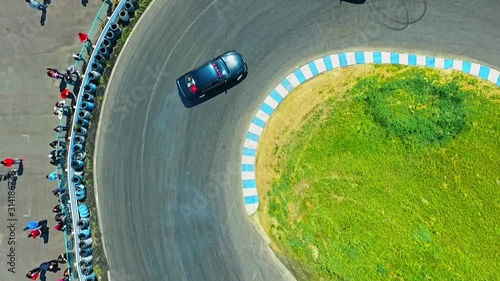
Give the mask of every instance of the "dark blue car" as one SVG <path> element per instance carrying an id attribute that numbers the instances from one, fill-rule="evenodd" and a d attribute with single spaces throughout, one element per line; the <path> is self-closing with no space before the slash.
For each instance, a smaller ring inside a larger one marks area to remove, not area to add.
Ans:
<path id="1" fill-rule="evenodd" d="M 183 99 L 190 100 L 201 98 L 207 94 L 216 93 L 220 93 L 226 91 L 240 82 L 245 78 L 248 72 L 247 65 L 243 57 L 239 52 L 232 50 L 225 53 L 199 66 L 178 78 L 176 82 L 180 97 Z"/>

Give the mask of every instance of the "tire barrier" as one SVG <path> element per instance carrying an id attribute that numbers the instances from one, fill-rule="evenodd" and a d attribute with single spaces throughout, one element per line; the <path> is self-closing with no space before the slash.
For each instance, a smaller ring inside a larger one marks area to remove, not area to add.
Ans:
<path id="1" fill-rule="evenodd" d="M 71 163 L 71 168 L 76 171 L 81 172 L 79 171 L 83 171 L 84 166 L 84 162 L 80 160 L 72 160 Z"/>
<path id="2" fill-rule="evenodd" d="M 128 12 L 126 10 L 122 10 L 121 12 L 120 10 L 119 17 L 119 21 L 123 24 L 125 25 L 129 24 L 130 20 L 130 16 Z"/>
<path id="3" fill-rule="evenodd" d="M 92 83 L 89 83 L 84 86 L 84 93 L 87 93 L 91 95 L 95 95 L 97 87 L 96 85 Z M 97 64 L 100 65 L 102 68 L 102 65 L 101 64 Z"/>
<path id="4" fill-rule="evenodd" d="M 79 234 L 78 232 L 78 238 L 81 240 L 90 238 L 91 235 L 90 228 L 87 228 L 82 230 L 81 231 Z"/>
<path id="5" fill-rule="evenodd" d="M 110 54 L 108 48 L 104 47 L 100 47 L 99 50 L 99 54 L 100 54 L 107 59 L 109 59 Z"/>
<path id="6" fill-rule="evenodd" d="M 85 281 L 97 281 L 97 278 L 93 272 L 92 274 L 85 276 Z"/>
<path id="7" fill-rule="evenodd" d="M 83 110 L 91 111 L 93 110 L 95 106 L 94 107 L 94 103 L 86 101 L 83 101 L 81 104 L 82 111 Z"/>
<path id="8" fill-rule="evenodd" d="M 72 157 L 73 160 L 77 160 L 82 161 L 84 160 L 86 155 L 85 152 L 73 152 Z"/>
<path id="9" fill-rule="evenodd" d="M 79 151 L 73 151 L 72 156 L 72 160 L 75 161 L 75 160 L 82 161 L 85 159 L 86 155 L 86 154 L 83 150 L 83 146 L 80 144 L 75 144 L 75 146 L 80 147 L 81 147 Z"/>
<path id="10" fill-rule="evenodd" d="M 137 9 L 139 5 L 138 4 L 138 0 L 128 0 L 128 2 L 132 3 L 135 9 Z"/>
<path id="11" fill-rule="evenodd" d="M 107 39 L 111 42 L 112 42 L 113 45 L 116 45 L 118 38 L 118 36 L 112 31 L 108 31 L 106 34 L 105 40 L 106 39 Z"/>
<path id="12" fill-rule="evenodd" d="M 88 276 L 93 273 L 93 268 L 89 266 L 89 267 L 82 268 L 82 274 Z"/>
<path id="13" fill-rule="evenodd" d="M 127 1 L 124 6 L 124 10 L 126 10 L 129 15 L 133 16 L 134 14 L 135 8 L 133 4 L 129 1 Z"/>
<path id="14" fill-rule="evenodd" d="M 77 221 L 77 225 L 79 229 L 86 229 L 88 228 L 90 224 L 90 220 L 87 218 L 83 218 Z"/>
<path id="15" fill-rule="evenodd" d="M 89 124 L 90 124 L 88 120 L 82 119 L 77 119 L 76 124 L 80 127 L 88 128 Z"/>
<path id="16" fill-rule="evenodd" d="M 85 257 L 80 260 L 79 265 L 82 267 L 87 267 L 92 265 L 93 259 L 92 255 L 88 255 L 90 256 Z"/>
<path id="17" fill-rule="evenodd" d="M 70 199 L 73 229 L 77 230 L 74 236 L 75 258 L 75 273 L 80 281 L 98 281 L 97 277 L 93 271 L 92 240 L 90 225 L 90 211 L 87 205 L 83 202 L 86 198 L 86 188 L 84 184 L 85 150 L 86 138 L 96 100 L 97 88 L 100 79 L 103 74 L 113 49 L 122 35 L 122 27 L 128 24 L 139 6 L 139 0 L 121 0 L 115 5 L 113 13 L 109 17 L 101 32 L 88 61 L 81 84 L 84 85 L 76 96 L 77 100 L 73 119 L 71 135 L 69 139 L 68 152 L 70 165 L 67 170 L 68 188 Z"/>
<path id="18" fill-rule="evenodd" d="M 107 39 L 104 39 L 102 43 L 102 47 L 106 48 L 108 51 L 110 55 L 112 52 L 113 47 L 114 47 L 111 41 Z M 100 73 L 102 74 L 102 70 Z"/>
<path id="19" fill-rule="evenodd" d="M 100 73 L 101 75 L 104 69 L 103 66 L 99 63 L 97 62 L 93 62 L 91 65 L 91 71 L 94 71 Z"/>
<path id="20" fill-rule="evenodd" d="M 92 255 L 92 248 L 84 248 L 86 249 L 82 249 L 79 251 L 79 255 L 83 257 L 91 257 Z"/>
<path id="21" fill-rule="evenodd" d="M 106 62 L 106 60 L 102 55 L 98 54 L 95 57 L 95 62 L 100 63 L 98 64 L 104 65 Z"/>
<path id="22" fill-rule="evenodd" d="M 88 130 L 82 127 L 77 127 L 74 131 L 75 133 L 79 135 L 86 136 L 88 131 L 86 131 Z"/>
<path id="23" fill-rule="evenodd" d="M 84 148 L 82 144 L 76 144 L 74 145 L 73 146 L 73 152 L 76 153 L 84 152 Z"/>
<path id="24" fill-rule="evenodd" d="M 101 76 L 98 72 L 94 71 L 90 71 L 90 73 L 88 73 L 88 76 L 90 81 L 96 83 L 96 85 L 99 80 Z M 99 54 L 105 58 L 107 57 L 103 56 L 100 52 Z"/>
<path id="25" fill-rule="evenodd" d="M 82 250 L 84 249 L 91 248 L 92 244 L 92 238 L 87 238 L 89 239 L 81 240 L 79 244 L 79 248 Z"/>
<path id="26" fill-rule="evenodd" d="M 75 192 L 77 200 L 80 201 L 85 201 L 86 197 L 86 191 L 84 190 L 78 190 Z"/>
<path id="27" fill-rule="evenodd" d="M 110 27 L 110 32 L 111 30 L 116 38 L 117 39 L 121 38 L 122 32 L 121 28 L 120 28 L 119 24 L 115 23 L 112 23 Z"/>
<path id="28" fill-rule="evenodd" d="M 77 135 L 76 137 L 75 135 L 75 139 L 74 143 L 77 144 L 79 144 L 83 146 L 84 146 L 86 139 L 85 137 L 81 135 Z"/>
<path id="29" fill-rule="evenodd" d="M 78 117 L 81 119 L 87 119 L 87 120 L 89 119 L 91 115 L 90 112 L 89 112 L 85 110 L 80 110 L 78 113 Z"/>
<path id="30" fill-rule="evenodd" d="M 90 212 L 88 206 L 85 204 L 80 204 L 78 207 L 78 211 L 80 219 L 81 218 L 89 218 L 90 214 Z"/>
<path id="31" fill-rule="evenodd" d="M 82 99 L 84 100 L 82 101 L 90 102 L 94 102 L 95 97 L 93 97 L 95 96 L 89 93 L 84 93 Z"/>
<path id="32" fill-rule="evenodd" d="M 75 175 L 72 177 L 72 181 L 71 182 L 76 185 L 77 184 L 81 184 L 83 181 L 83 176 L 81 175 Z"/>

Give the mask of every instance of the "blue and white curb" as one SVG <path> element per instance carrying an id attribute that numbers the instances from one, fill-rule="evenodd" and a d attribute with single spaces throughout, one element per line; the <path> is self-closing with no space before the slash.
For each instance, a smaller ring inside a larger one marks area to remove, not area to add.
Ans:
<path id="1" fill-rule="evenodd" d="M 329 55 L 310 62 L 299 68 L 282 80 L 266 98 L 254 117 L 249 127 L 244 144 L 241 163 L 242 183 L 244 200 L 246 209 L 249 215 L 253 214 L 258 208 L 258 196 L 255 171 L 256 158 L 259 139 L 270 117 L 276 108 L 293 89 L 315 76 L 321 73 L 343 67 L 365 64 L 396 64 L 412 66 L 422 66 L 443 69 L 455 70 L 476 76 L 489 81 L 500 87 L 500 73 L 498 70 L 472 62 L 460 60 L 439 58 L 437 57 L 420 55 L 378 51 L 370 52 L 358 51 L 360 52 L 351 52 Z"/>

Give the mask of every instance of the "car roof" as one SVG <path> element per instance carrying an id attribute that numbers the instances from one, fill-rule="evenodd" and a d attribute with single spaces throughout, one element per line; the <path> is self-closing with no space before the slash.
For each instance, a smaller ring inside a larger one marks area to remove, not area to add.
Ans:
<path id="1" fill-rule="evenodd" d="M 217 80 L 219 80 L 219 77 L 217 73 L 212 64 L 215 60 L 210 60 L 190 73 L 199 88 L 202 88 L 211 83 Z"/>

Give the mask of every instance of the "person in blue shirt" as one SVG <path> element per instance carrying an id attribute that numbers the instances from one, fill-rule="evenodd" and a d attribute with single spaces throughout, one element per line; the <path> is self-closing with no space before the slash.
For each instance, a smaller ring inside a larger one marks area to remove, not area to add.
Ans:
<path id="1" fill-rule="evenodd" d="M 38 268 L 41 270 L 39 271 L 46 271 L 57 272 L 58 268 L 59 270 L 58 263 L 56 260 L 51 260 L 53 261 L 44 262 L 40 264 Z"/>
<path id="2" fill-rule="evenodd" d="M 30 230 L 34 230 L 38 228 L 38 227 L 42 227 L 46 226 L 47 222 L 47 220 L 44 220 L 40 221 L 33 221 L 29 222 L 23 230 L 24 231 L 29 229 Z"/>
<path id="3" fill-rule="evenodd" d="M 51 180 L 51 182 L 56 180 L 58 179 L 58 175 L 56 171 L 53 172 L 48 175 L 46 175 L 46 177 L 50 182 Z"/>

